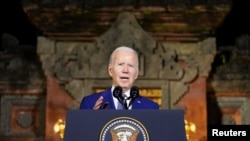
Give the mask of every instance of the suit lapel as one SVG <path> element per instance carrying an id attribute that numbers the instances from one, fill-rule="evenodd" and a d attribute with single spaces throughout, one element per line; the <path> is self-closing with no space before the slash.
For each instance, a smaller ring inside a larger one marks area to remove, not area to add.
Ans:
<path id="1" fill-rule="evenodd" d="M 111 91 L 111 88 L 108 89 L 103 92 L 103 96 L 104 98 L 103 103 L 107 103 L 107 101 L 109 105 L 108 105 L 107 109 L 115 109 L 114 103 Z"/>

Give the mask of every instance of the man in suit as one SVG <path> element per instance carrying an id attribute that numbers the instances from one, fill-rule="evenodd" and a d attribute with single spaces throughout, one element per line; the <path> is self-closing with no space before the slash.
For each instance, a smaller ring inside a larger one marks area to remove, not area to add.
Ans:
<path id="1" fill-rule="evenodd" d="M 145 97 L 139 95 L 139 94 L 134 97 L 133 98 L 133 93 L 131 96 L 131 88 L 134 88 L 133 84 L 138 77 L 139 71 L 139 61 L 137 52 L 133 49 L 129 47 L 123 46 L 116 48 L 112 53 L 109 60 L 108 71 L 109 74 L 112 78 L 112 86 L 104 91 L 98 93 L 92 94 L 83 98 L 80 105 L 80 109 L 120 109 L 119 106 L 121 102 L 123 106 L 122 110 L 123 108 L 124 110 L 124 103 L 122 103 L 120 99 L 120 102 L 118 97 L 112 93 L 116 90 L 117 87 L 120 88 L 122 94 L 131 99 L 125 100 L 127 107 L 126 105 L 125 109 L 159 109 L 159 105 L 151 100 Z M 123 100 L 127 98 L 121 98 Z"/>

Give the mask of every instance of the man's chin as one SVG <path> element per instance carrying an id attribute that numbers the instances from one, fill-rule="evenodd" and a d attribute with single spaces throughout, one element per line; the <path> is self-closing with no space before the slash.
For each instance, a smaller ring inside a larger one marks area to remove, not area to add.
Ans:
<path id="1" fill-rule="evenodd" d="M 128 90 L 130 87 L 127 85 L 119 85 L 123 88 L 121 89 Z"/>
<path id="2" fill-rule="evenodd" d="M 119 83 L 119 86 L 123 88 L 124 89 L 130 89 L 131 86 L 132 85 L 127 82 L 122 82 L 124 83 Z"/>

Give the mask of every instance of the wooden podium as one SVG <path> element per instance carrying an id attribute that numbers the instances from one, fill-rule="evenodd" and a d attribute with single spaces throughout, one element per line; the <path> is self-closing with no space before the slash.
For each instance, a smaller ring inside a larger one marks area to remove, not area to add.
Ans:
<path id="1" fill-rule="evenodd" d="M 67 111 L 65 131 L 64 134 L 64 141 L 187 141 L 185 132 L 184 113 L 182 110 L 109 110 L 71 110 Z"/>

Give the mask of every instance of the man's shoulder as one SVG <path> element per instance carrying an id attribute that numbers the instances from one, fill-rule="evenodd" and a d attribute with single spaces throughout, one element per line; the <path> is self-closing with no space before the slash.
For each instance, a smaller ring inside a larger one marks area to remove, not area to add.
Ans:
<path id="1" fill-rule="evenodd" d="M 139 98 L 141 99 L 137 99 L 142 103 L 143 103 L 143 105 L 144 107 L 142 108 L 147 109 L 159 109 L 159 104 L 150 99 L 146 97 L 140 96 Z"/>
<path id="2" fill-rule="evenodd" d="M 106 89 L 106 90 L 94 93 L 91 94 L 87 96 L 85 96 L 85 98 L 89 98 L 100 97 L 100 96 L 110 92 L 110 89 Z"/>
<path id="3" fill-rule="evenodd" d="M 150 99 L 146 97 L 142 96 L 140 96 L 141 100 L 143 100 L 143 101 L 148 103 L 157 104 L 157 103 Z"/>

